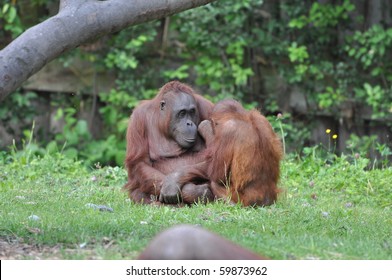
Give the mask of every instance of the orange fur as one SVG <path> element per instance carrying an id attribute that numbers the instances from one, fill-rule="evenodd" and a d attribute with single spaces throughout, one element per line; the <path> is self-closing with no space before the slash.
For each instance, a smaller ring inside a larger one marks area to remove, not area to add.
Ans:
<path id="1" fill-rule="evenodd" d="M 208 176 L 211 181 L 211 188 L 214 195 L 218 198 L 229 198 L 233 203 L 241 202 L 243 206 L 258 205 L 271 205 L 277 198 L 278 191 L 277 184 L 279 178 L 280 162 L 282 155 L 282 150 L 281 143 L 267 119 L 256 110 L 246 111 L 238 102 L 231 100 L 225 100 L 217 104 L 213 110 L 211 118 L 213 133 L 212 143 L 208 143 L 207 152 L 210 163 L 208 169 Z"/>
<path id="2" fill-rule="evenodd" d="M 154 202 L 153 196 L 159 196 L 162 182 L 167 175 L 180 169 L 184 172 L 180 183 L 198 183 L 204 181 L 200 184 L 201 190 L 196 189 L 184 196 L 192 202 L 192 199 L 197 200 L 197 195 L 204 192 L 205 188 L 205 183 L 204 175 L 205 169 L 204 165 L 198 165 L 199 161 L 203 162 L 203 158 L 197 156 L 205 147 L 203 140 L 199 137 L 195 145 L 190 149 L 182 149 L 174 140 L 169 137 L 168 129 L 170 118 L 169 114 L 164 117 L 160 117 L 160 103 L 164 98 L 173 100 L 180 94 L 189 94 L 195 101 L 199 118 L 199 122 L 209 117 L 213 104 L 194 92 L 193 89 L 186 85 L 177 81 L 173 81 L 164 85 L 160 90 L 154 99 L 143 101 L 133 112 L 128 126 L 127 135 L 127 147 L 125 165 L 128 172 L 128 181 L 123 188 L 128 191 L 131 199 L 136 202 L 149 203 Z M 191 190 L 188 186 L 187 190 Z"/>

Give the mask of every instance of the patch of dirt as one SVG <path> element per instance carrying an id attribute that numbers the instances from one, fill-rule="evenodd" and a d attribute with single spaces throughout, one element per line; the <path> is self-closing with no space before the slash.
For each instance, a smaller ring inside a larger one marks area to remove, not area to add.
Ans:
<path id="1" fill-rule="evenodd" d="M 67 248 L 65 249 L 60 245 L 51 246 L 34 244 L 29 244 L 20 239 L 8 239 L 0 238 L 0 260 L 11 260 L 30 259 L 34 260 L 47 259 L 64 259 L 64 255 L 72 255 L 77 254 L 85 256 L 86 259 L 95 259 L 93 250 L 83 249 L 71 249 Z"/>
<path id="2" fill-rule="evenodd" d="M 77 248 L 69 248 L 70 245 L 58 244 L 53 246 L 38 244 L 33 241 L 29 242 L 21 238 L 7 236 L 0 237 L 0 260 L 63 260 L 67 259 L 88 260 L 100 260 L 106 257 L 110 259 L 133 259 L 138 256 L 139 252 L 135 251 L 127 252 L 122 252 L 121 248 L 116 245 L 114 240 L 105 237 L 99 242 L 92 241 L 88 244 L 85 243 L 77 245 L 73 245 Z M 102 249 L 104 250 L 105 254 L 102 254 Z"/>

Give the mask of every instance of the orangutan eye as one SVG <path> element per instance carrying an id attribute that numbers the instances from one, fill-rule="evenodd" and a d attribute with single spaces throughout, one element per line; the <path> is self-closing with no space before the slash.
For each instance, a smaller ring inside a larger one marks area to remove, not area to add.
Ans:
<path id="1" fill-rule="evenodd" d="M 179 117 L 184 117 L 186 115 L 186 111 L 185 110 L 181 110 L 178 114 Z"/>

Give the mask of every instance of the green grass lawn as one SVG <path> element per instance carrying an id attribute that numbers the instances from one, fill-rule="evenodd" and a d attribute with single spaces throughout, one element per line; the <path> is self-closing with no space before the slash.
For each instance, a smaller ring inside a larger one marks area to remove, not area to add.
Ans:
<path id="1" fill-rule="evenodd" d="M 38 157 L 31 155 L 28 149 L 11 155 L 2 154 L 0 160 L 0 258 L 37 259 L 133 259 L 158 232 L 177 224 L 196 224 L 221 235 L 245 247 L 274 259 L 392 259 L 392 168 L 366 170 L 367 159 L 343 157 L 335 157 L 328 161 L 312 154 L 300 159 L 288 156 L 282 163 L 281 187 L 283 191 L 275 205 L 263 208 L 245 208 L 220 202 L 181 208 L 137 205 L 129 201 L 121 188 L 126 179 L 126 172 L 120 167 L 96 167 L 88 169 L 82 163 L 73 161 L 58 153 Z M 90 204 L 103 205 L 112 208 L 113 212 L 94 209 Z"/>

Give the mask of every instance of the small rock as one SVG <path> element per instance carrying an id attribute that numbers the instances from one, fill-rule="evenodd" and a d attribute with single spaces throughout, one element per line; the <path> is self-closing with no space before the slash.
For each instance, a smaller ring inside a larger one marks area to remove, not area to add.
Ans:
<path id="1" fill-rule="evenodd" d="M 103 205 L 98 205 L 91 203 L 87 203 L 85 206 L 89 208 L 90 208 L 101 211 L 113 212 L 114 210 L 110 207 Z"/>
<path id="2" fill-rule="evenodd" d="M 329 217 L 329 213 L 324 211 L 322 213 L 323 218 L 324 217 Z"/>
<path id="3" fill-rule="evenodd" d="M 353 203 L 349 202 L 345 204 L 346 209 L 347 208 L 349 208 L 353 207 Z"/>
<path id="4" fill-rule="evenodd" d="M 33 201 L 29 201 L 24 204 L 32 205 L 36 205 L 37 203 Z"/>
<path id="5" fill-rule="evenodd" d="M 145 221 L 140 221 L 140 224 L 143 225 L 147 225 L 149 223 Z"/>
<path id="6" fill-rule="evenodd" d="M 36 215 L 32 215 L 27 218 L 30 220 L 36 221 L 40 220 L 40 217 Z"/>

